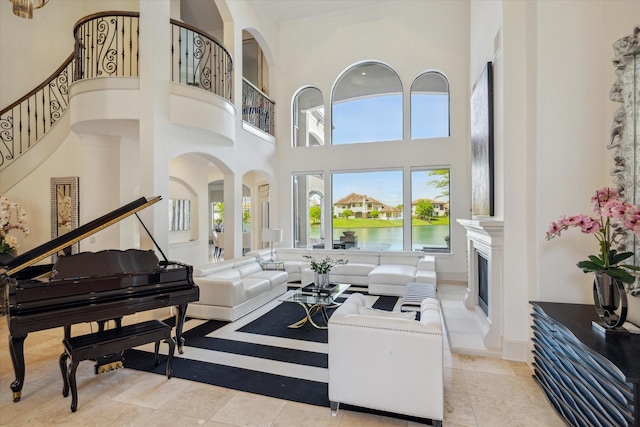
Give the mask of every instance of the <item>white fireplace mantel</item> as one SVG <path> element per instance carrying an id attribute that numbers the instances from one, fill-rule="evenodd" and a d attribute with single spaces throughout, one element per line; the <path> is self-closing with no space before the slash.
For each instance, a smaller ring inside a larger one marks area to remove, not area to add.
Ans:
<path id="1" fill-rule="evenodd" d="M 483 340 L 486 349 L 502 351 L 502 320 L 503 280 L 502 276 L 503 264 L 503 235 L 504 225 L 503 221 L 489 218 L 481 219 L 457 219 L 457 222 L 465 228 L 467 233 L 468 285 L 464 301 L 466 307 L 477 312 L 482 322 Z M 478 253 L 487 261 L 488 305 L 486 316 L 479 304 Z"/>

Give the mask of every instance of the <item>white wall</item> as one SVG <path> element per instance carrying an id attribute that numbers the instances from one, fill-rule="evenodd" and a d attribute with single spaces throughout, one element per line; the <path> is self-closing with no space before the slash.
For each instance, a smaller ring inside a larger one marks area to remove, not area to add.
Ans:
<path id="1" fill-rule="evenodd" d="M 0 109 L 7 106 L 27 93 L 53 73 L 74 50 L 73 27 L 79 19 L 100 11 L 110 11 L 117 10 L 138 11 L 138 0 L 70 0 L 58 1 L 54 0 L 49 2 L 45 7 L 35 10 L 33 19 L 29 20 L 15 16 L 12 11 L 12 3 L 5 1 L 0 2 L 0 50 L 2 54 L 2 73 L 0 73 Z"/>
<path id="2" fill-rule="evenodd" d="M 607 173 L 612 164 L 611 155 L 606 148 L 613 109 L 606 97 L 615 78 L 610 62 L 612 55 L 611 43 L 630 32 L 640 16 L 639 2 L 615 1 L 577 2 L 573 1 L 533 2 L 488 1 L 471 3 L 471 80 L 485 63 L 493 58 L 495 34 L 501 32 L 501 48 L 495 56 L 496 196 L 497 215 L 503 217 L 505 225 L 504 293 L 505 321 L 504 342 L 523 342 L 529 338 L 527 300 L 591 303 L 591 277 L 583 274 L 574 264 L 599 250 L 594 236 L 585 236 L 578 232 L 568 232 L 556 241 L 544 241 L 548 224 L 562 215 L 591 212 L 590 197 L 597 188 L 613 184 Z"/>
<path id="3" fill-rule="evenodd" d="M 83 172 L 82 165 L 82 143 L 79 137 L 71 133 L 64 143 L 37 169 L 9 191 L 4 194 L 13 202 L 19 202 L 27 213 L 27 223 L 31 233 L 25 238 L 22 233 L 12 231 L 11 234 L 17 237 L 19 243 L 18 254 L 23 253 L 51 240 L 51 206 L 50 183 L 51 177 L 64 177 L 77 176 L 82 177 Z M 82 192 L 82 178 L 80 178 L 80 189 Z M 81 194 L 79 204 L 83 203 Z M 80 250 L 84 250 L 82 244 Z"/>
<path id="4" fill-rule="evenodd" d="M 187 262 L 199 265 L 208 262 L 208 190 L 207 171 L 209 162 L 203 157 L 192 154 L 187 154 L 174 159 L 170 162 L 170 181 L 168 198 L 175 199 L 189 199 L 191 203 L 191 229 L 186 231 L 169 231 L 169 241 L 170 245 L 169 256 L 171 260 Z"/>
<path id="5" fill-rule="evenodd" d="M 616 1 L 610 2 L 542 2 L 537 6 L 538 58 L 538 101 L 536 114 L 538 155 L 536 204 L 539 208 L 537 241 L 539 261 L 538 289 L 534 296 L 542 300 L 574 302 L 591 302 L 591 277 L 582 273 L 574 264 L 599 250 L 594 236 L 585 236 L 573 229 L 554 241 L 544 242 L 544 234 L 550 221 L 556 220 L 558 216 L 593 212 L 589 199 L 599 187 L 613 185 L 608 172 L 613 165 L 612 152 L 606 149 L 612 120 L 612 112 L 617 106 L 608 99 L 608 93 L 616 77 L 611 62 L 613 55 L 612 45 L 615 40 L 631 33 L 634 26 L 639 24 L 640 6 L 637 2 Z M 565 179 L 558 179 L 551 171 L 561 171 Z M 567 16 L 568 19 L 558 20 L 556 16 Z"/>

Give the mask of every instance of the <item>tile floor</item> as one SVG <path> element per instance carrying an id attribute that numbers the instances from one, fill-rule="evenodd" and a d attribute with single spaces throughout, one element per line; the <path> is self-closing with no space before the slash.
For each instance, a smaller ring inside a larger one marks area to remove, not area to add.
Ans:
<path id="1" fill-rule="evenodd" d="M 122 369 L 95 376 L 92 362 L 83 362 L 78 367 L 79 407 L 75 414 L 70 411 L 70 397 L 63 398 L 61 392 L 62 383 L 58 363 L 61 347 L 62 332 L 60 328 L 30 334 L 25 342 L 26 378 L 21 401 L 13 403 L 10 385 L 14 377 L 7 347 L 8 328 L 4 319 L 0 319 L 0 427 L 9 426 L 183 426 L 219 427 L 224 426 L 416 426 L 420 424 L 392 418 L 341 410 L 336 417 L 331 417 L 329 409 L 271 398 L 199 383 L 126 369 Z M 445 348 L 445 416 L 443 425 L 448 427 L 477 426 L 481 427 L 522 426 L 561 427 L 565 425 L 549 405 L 540 388 L 531 377 L 531 370 L 526 364 L 451 351 L 447 341 Z M 461 318 L 461 289 L 456 284 L 439 287 L 444 309 Z M 457 331 L 450 334 L 466 334 L 468 342 L 473 342 L 473 329 L 464 329 L 464 322 L 450 322 Z M 73 333 L 87 333 L 78 328 Z"/>

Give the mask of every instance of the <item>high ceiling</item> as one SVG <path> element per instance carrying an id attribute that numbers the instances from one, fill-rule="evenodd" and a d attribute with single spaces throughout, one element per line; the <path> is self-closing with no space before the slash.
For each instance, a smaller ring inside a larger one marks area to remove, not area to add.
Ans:
<path id="1" fill-rule="evenodd" d="M 380 3 L 389 2 L 395 0 L 247 0 L 258 16 L 265 15 L 269 16 L 278 23 L 294 20 L 307 19 L 313 17 L 339 14 L 340 13 L 370 7 Z M 203 29 L 211 31 L 222 28 L 222 21 L 213 1 L 214 0 L 181 0 L 181 14 L 184 21 Z"/>
<path id="2" fill-rule="evenodd" d="M 394 0 L 246 0 L 257 12 L 270 15 L 275 21 L 279 23 L 287 21 L 305 19 L 318 16 L 338 14 L 342 12 L 349 11 L 356 9 L 369 7 L 373 5 Z"/>

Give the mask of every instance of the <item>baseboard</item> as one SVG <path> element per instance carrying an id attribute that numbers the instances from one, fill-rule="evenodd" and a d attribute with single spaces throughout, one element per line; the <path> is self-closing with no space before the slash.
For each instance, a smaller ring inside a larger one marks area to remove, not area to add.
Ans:
<path id="1" fill-rule="evenodd" d="M 438 282 L 441 283 L 456 284 L 467 285 L 468 281 L 468 277 L 466 272 L 459 273 L 455 272 L 442 272 L 436 270 L 438 277 Z"/>
<path id="2" fill-rule="evenodd" d="M 503 340 L 502 358 L 506 360 L 516 361 L 521 362 L 527 362 L 529 358 L 530 350 L 528 341 L 519 341 Z"/>

